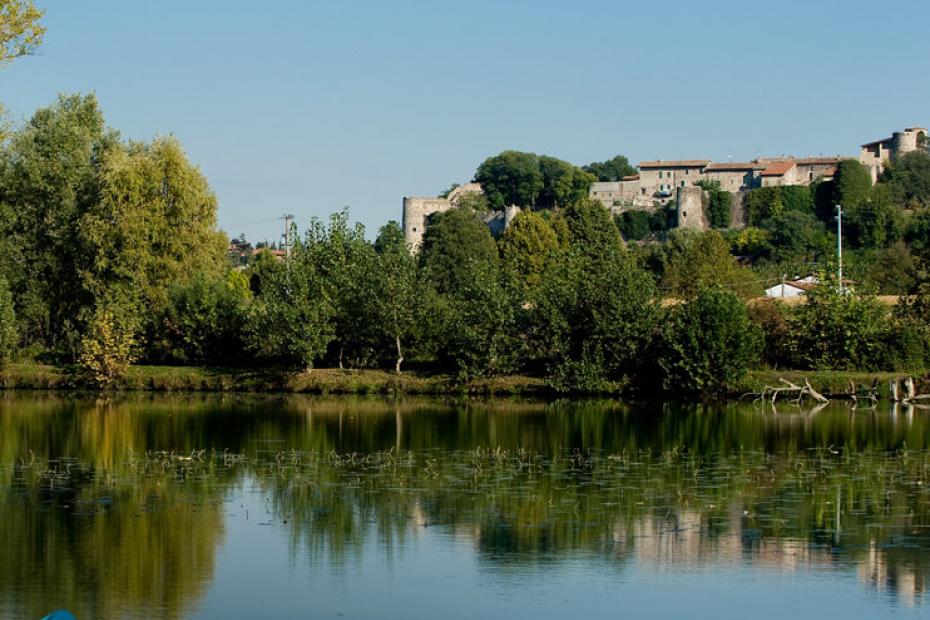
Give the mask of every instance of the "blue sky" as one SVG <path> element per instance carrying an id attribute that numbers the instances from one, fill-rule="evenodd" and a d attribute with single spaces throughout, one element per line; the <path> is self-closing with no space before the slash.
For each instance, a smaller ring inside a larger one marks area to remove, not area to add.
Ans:
<path id="1" fill-rule="evenodd" d="M 921 1 L 639 2 L 500 1 L 496 2 L 349 2 L 198 0 L 40 0 L 49 32 L 39 54 L 0 70 L 0 98 L 15 118 L 24 118 L 62 93 L 95 91 L 110 125 L 136 140 L 173 133 L 208 177 L 220 200 L 220 225 L 233 235 L 244 231 L 251 239 L 277 238 L 282 212 L 295 213 L 300 225 L 346 206 L 372 233 L 389 219 L 400 219 L 402 196 L 435 194 L 454 182 L 467 182 L 482 159 L 509 147 L 548 154 L 581 164 L 625 153 L 632 161 L 694 157 L 742 160 L 761 154 L 833 155 L 857 153 L 858 145 L 905 126 L 930 124 L 930 3 Z"/>

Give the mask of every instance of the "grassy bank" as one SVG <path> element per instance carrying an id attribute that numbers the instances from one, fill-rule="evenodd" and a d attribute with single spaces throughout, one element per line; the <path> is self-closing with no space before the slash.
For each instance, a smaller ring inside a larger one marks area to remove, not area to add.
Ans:
<path id="1" fill-rule="evenodd" d="M 282 369 L 245 369 L 166 366 L 132 366 L 121 385 L 121 389 L 150 391 L 254 392 L 273 392 L 327 394 L 384 394 L 435 395 L 458 394 L 491 395 L 544 395 L 550 391 L 543 379 L 525 376 L 512 376 L 475 380 L 461 384 L 452 375 L 407 371 L 399 375 L 387 371 L 367 369 L 362 370 L 318 369 L 308 372 L 295 372 Z M 0 389 L 80 390 L 91 388 L 74 369 L 37 364 L 22 363 L 9 365 L 0 371 Z"/>
<path id="2" fill-rule="evenodd" d="M 400 375 L 382 370 L 358 370 L 316 369 L 311 372 L 295 372 L 282 369 L 242 369 L 166 366 L 132 366 L 122 385 L 122 389 L 138 391 L 266 392 L 323 394 L 495 395 L 555 396 L 544 378 L 516 375 L 458 383 L 453 375 L 408 371 Z M 892 378 L 905 378 L 908 373 L 832 371 L 787 371 L 766 369 L 750 371 L 731 391 L 731 396 L 760 391 L 766 386 L 778 385 L 781 378 L 800 384 L 807 380 L 821 393 L 839 393 L 848 390 L 851 382 L 857 385 L 871 385 L 874 381 L 878 382 L 882 395 L 887 395 L 887 385 Z M 10 364 L 0 372 L 0 389 L 82 390 L 91 388 L 74 369 L 30 363 Z M 921 392 L 930 391 L 930 385 L 920 384 Z"/>

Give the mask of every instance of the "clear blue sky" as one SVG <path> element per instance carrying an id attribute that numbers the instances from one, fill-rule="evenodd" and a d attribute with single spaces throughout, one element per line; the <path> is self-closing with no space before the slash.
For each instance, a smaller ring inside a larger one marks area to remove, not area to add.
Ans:
<path id="1" fill-rule="evenodd" d="M 231 234 L 246 233 L 254 240 L 277 237 L 281 224 L 272 218 L 287 211 L 296 214 L 300 227 L 345 205 L 372 233 L 389 219 L 400 219 L 402 196 L 435 194 L 454 182 L 468 181 L 483 158 L 509 148 L 545 153 L 580 164 L 625 153 L 632 160 L 693 157 L 742 160 L 761 154 L 855 154 L 860 143 L 882 137 L 903 126 L 930 124 L 930 3 L 923 1 L 633 2 L 406 2 L 179 0 L 37 0 L 46 10 L 47 37 L 40 53 L 0 70 L 0 97 L 16 118 L 24 118 L 62 93 L 95 91 L 110 124 L 132 139 L 174 133 L 203 170 L 220 198 L 220 225 Z"/>

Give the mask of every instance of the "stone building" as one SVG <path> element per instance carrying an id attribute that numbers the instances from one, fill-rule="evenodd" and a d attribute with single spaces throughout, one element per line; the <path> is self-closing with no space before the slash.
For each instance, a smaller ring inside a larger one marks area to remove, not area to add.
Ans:
<path id="1" fill-rule="evenodd" d="M 461 198 L 467 194 L 472 193 L 482 194 L 481 184 L 472 182 L 455 188 L 445 197 L 403 197 L 403 203 L 402 224 L 404 232 L 405 242 L 414 252 L 420 247 L 429 216 L 450 209 L 458 204 Z"/>
<path id="2" fill-rule="evenodd" d="M 677 188 L 692 185 L 699 180 L 704 169 L 710 164 L 710 160 L 665 160 L 640 162 L 639 167 L 639 182 L 641 195 L 660 202 L 665 203 L 675 196 Z"/>
<path id="3" fill-rule="evenodd" d="M 900 156 L 918 149 L 927 139 L 927 129 L 920 127 L 912 127 L 893 133 L 891 137 L 878 140 L 861 145 L 859 161 L 869 169 L 874 184 L 876 182 L 883 169 L 886 162 L 893 157 Z"/>

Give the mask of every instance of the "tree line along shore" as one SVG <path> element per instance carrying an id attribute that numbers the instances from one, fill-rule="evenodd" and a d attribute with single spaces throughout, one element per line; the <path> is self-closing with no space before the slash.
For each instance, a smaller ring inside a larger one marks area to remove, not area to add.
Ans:
<path id="1" fill-rule="evenodd" d="M 824 188 L 768 188 L 750 201 L 758 227 L 736 231 L 665 230 L 639 241 L 604 206 L 552 177 L 544 206 L 523 210 L 497 239 L 475 213 L 494 206 L 473 201 L 432 217 L 418 252 L 412 254 L 396 221 L 382 226 L 373 239 L 343 211 L 292 230 L 284 256 L 259 251 L 243 265 L 234 265 L 227 254 L 229 237 L 216 227 L 217 201 L 204 176 L 187 158 L 178 140 L 129 141 L 107 126 L 94 96 L 63 96 L 5 135 L 0 152 L 0 351 L 5 387 L 262 390 L 400 393 L 542 393 L 712 397 L 732 394 L 775 369 L 824 373 L 896 373 L 921 376 L 930 362 L 929 280 L 930 182 L 924 185 L 930 154 L 909 153 L 907 162 L 891 162 L 887 176 L 873 187 L 852 162 L 840 167 L 828 195 L 861 218 L 851 216 L 847 271 L 855 284 L 836 282 L 826 247 L 834 242 L 823 214 Z M 759 298 L 765 283 L 787 267 L 809 270 L 820 281 L 797 306 Z M 884 304 L 879 293 L 901 296 L 895 305 Z"/>

